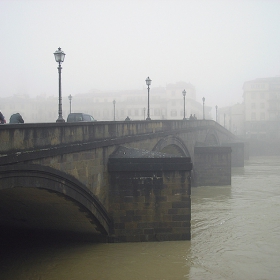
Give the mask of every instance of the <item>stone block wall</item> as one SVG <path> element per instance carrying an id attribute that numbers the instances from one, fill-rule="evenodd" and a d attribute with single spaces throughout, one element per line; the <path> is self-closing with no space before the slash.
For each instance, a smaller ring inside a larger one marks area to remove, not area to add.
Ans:
<path id="1" fill-rule="evenodd" d="M 231 147 L 195 147 L 194 152 L 194 164 L 195 168 L 194 173 L 194 181 L 196 186 L 208 186 L 231 185 Z"/>
<path id="2" fill-rule="evenodd" d="M 113 242 L 137 242 L 158 241 L 187 240 L 191 240 L 191 195 L 190 174 L 192 166 L 189 158 L 181 158 L 173 159 L 167 158 L 155 159 L 151 158 L 139 159 L 114 159 L 109 162 L 109 170 L 111 177 L 111 186 L 109 192 L 110 208 L 109 213 L 114 221 L 112 237 Z"/>

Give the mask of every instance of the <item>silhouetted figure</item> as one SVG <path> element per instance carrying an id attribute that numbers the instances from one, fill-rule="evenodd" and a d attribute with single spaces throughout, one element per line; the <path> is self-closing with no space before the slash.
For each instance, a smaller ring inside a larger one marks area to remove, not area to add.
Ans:
<path id="1" fill-rule="evenodd" d="M 197 118 L 194 113 L 193 119 L 196 120 L 197 120 Z"/>
<path id="2" fill-rule="evenodd" d="M 5 124 L 6 122 L 5 118 L 0 109 L 0 124 Z"/>
<path id="3" fill-rule="evenodd" d="M 16 114 L 11 115 L 10 120 L 10 124 L 23 123 L 24 123 L 24 121 L 22 117 L 19 113 L 14 113 Z"/>
<path id="4" fill-rule="evenodd" d="M 126 121 L 130 121 L 130 118 L 127 116 L 125 120 Z"/>
<path id="5" fill-rule="evenodd" d="M 192 115 L 192 113 L 189 118 L 191 120 L 193 120 L 194 119 Z"/>

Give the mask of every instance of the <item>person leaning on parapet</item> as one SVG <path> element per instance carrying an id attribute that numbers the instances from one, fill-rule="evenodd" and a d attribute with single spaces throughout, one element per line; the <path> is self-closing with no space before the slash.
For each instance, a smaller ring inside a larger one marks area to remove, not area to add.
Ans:
<path id="1" fill-rule="evenodd" d="M 24 121 L 22 117 L 19 113 L 14 113 L 16 114 L 11 115 L 10 120 L 10 124 L 23 123 L 24 123 Z"/>
<path id="2" fill-rule="evenodd" d="M 5 118 L 0 109 L 0 124 L 5 124 L 6 122 Z"/>

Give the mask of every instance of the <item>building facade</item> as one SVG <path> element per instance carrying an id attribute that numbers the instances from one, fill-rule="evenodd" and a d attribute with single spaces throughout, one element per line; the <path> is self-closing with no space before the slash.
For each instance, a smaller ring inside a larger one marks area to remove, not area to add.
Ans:
<path id="1" fill-rule="evenodd" d="M 244 121 L 245 131 L 247 138 L 251 138 L 269 140 L 279 139 L 280 137 L 279 131 L 280 117 L 280 77 L 273 77 L 269 78 L 261 78 L 250 81 L 245 82 L 243 86 L 243 90 L 244 106 L 245 112 Z"/>
<path id="2" fill-rule="evenodd" d="M 148 92 L 146 87 L 141 90 L 111 91 L 93 91 L 86 94 L 79 94 L 72 96 L 71 103 L 71 112 L 84 113 L 92 115 L 98 121 L 123 121 L 128 117 L 132 120 L 146 120 L 148 112 Z M 174 120 L 183 119 L 184 115 L 184 100 L 182 92 L 186 89 L 185 104 L 185 117 L 189 118 L 191 114 L 196 116 L 198 120 L 203 118 L 203 108 L 202 101 L 196 101 L 196 94 L 195 87 L 189 83 L 181 82 L 173 84 L 169 84 L 165 87 L 150 87 L 150 107 L 149 113 L 152 120 L 172 119 Z M 58 117 L 58 97 L 53 96 L 49 97 L 45 96 L 39 96 L 32 98 L 26 95 L 17 95 L 12 97 L 0 98 L 1 102 L 1 109 L 8 123 L 11 115 L 18 112 L 22 115 L 26 123 L 55 122 Z M 65 121 L 70 111 L 70 101 L 67 96 L 62 96 L 62 114 Z M 205 105 L 204 109 L 205 115 L 205 119 L 211 119 L 211 107 Z"/>
<path id="3" fill-rule="evenodd" d="M 241 137 L 244 137 L 245 133 L 244 118 L 245 114 L 245 110 L 244 103 L 238 103 L 231 106 L 219 108 L 216 108 L 216 114 L 217 122 L 221 125 L 223 126 L 234 134 Z"/>

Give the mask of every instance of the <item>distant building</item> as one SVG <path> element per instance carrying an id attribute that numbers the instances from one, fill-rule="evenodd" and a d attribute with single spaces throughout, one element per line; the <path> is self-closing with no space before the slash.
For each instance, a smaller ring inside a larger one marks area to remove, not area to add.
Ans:
<path id="1" fill-rule="evenodd" d="M 245 125 L 246 135 L 250 138 L 267 139 L 271 139 L 280 138 L 279 130 L 280 116 L 280 77 L 273 77 L 269 78 L 261 78 L 250 81 L 245 82 L 243 88 L 243 93 L 245 112 Z"/>
<path id="2" fill-rule="evenodd" d="M 114 120 L 114 107 L 113 100 L 115 100 L 115 121 L 123 121 L 128 115 L 131 120 L 145 120 L 148 112 L 148 95 L 147 88 L 143 86 L 143 89 L 139 90 L 109 91 L 101 91 L 95 90 L 85 94 L 79 94 L 72 96 L 71 106 L 72 112 L 89 114 L 99 121 L 110 121 Z M 188 119 L 190 114 L 195 115 L 198 119 L 202 119 L 203 113 L 202 101 L 196 101 L 196 94 L 195 87 L 189 83 L 181 82 L 174 84 L 169 84 L 165 87 L 150 87 L 150 116 L 152 120 L 158 120 L 171 119 L 175 120 L 183 119 L 184 115 L 184 101 L 182 91 L 186 89 L 185 104 L 185 115 Z M 19 112 L 23 117 L 26 123 L 55 122 L 58 117 L 58 97 L 54 96 L 49 97 L 45 96 L 39 96 L 32 98 L 27 95 L 15 95 L 15 96 L 4 98 L 0 98 L 2 110 L 7 120 L 13 114 Z M 67 96 L 62 96 L 62 115 L 65 120 L 70 112 L 70 104 Z M 205 119 L 211 119 L 211 107 L 205 105 Z"/>
<path id="3" fill-rule="evenodd" d="M 203 112 L 202 101 L 196 101 L 196 92 L 195 88 L 192 84 L 184 82 L 178 82 L 175 84 L 169 84 L 166 86 L 165 103 L 167 116 L 165 117 L 168 119 L 179 119 L 183 118 L 184 112 L 184 108 L 183 97 L 182 93 L 184 89 L 186 91 L 185 102 L 185 114 L 188 119 L 191 114 L 196 116 L 199 120 L 203 118 Z M 205 119 L 211 119 L 210 115 L 211 107 L 205 105 Z"/>
<path id="4" fill-rule="evenodd" d="M 110 121 L 114 120 L 114 106 L 115 108 L 115 121 L 124 121 L 127 116 L 132 120 L 145 120 L 148 112 L 148 95 L 147 88 L 145 87 L 140 90 L 104 91 L 95 90 L 88 93 L 73 95 L 71 102 L 71 113 L 78 112 L 90 114 L 98 121 Z M 182 91 L 186 89 L 185 104 L 185 117 L 188 118 L 191 114 L 196 115 L 197 119 L 203 119 L 203 108 L 202 101 L 197 101 L 195 88 L 192 84 L 183 82 L 178 82 L 174 84 L 169 84 L 165 87 L 150 87 L 150 118 L 153 120 L 174 119 L 183 119 L 184 115 L 184 101 Z M 27 95 L 14 95 L 16 96 L 5 98 L 0 98 L 1 102 L 1 108 L 7 120 L 11 114 L 19 112 L 23 117 L 26 123 L 56 122 L 58 115 L 58 96 L 53 96 L 49 97 L 42 95 L 32 98 Z M 70 112 L 70 102 L 67 95 L 62 97 L 62 115 L 65 120 Z M 205 119 L 211 119 L 211 107 L 206 105 L 208 100 L 206 100 L 204 109 L 205 115 Z M 116 103 L 113 103 L 114 99 Z"/>
<path id="5" fill-rule="evenodd" d="M 245 134 L 244 119 L 245 114 L 244 109 L 244 103 L 240 104 L 240 103 L 234 104 L 236 105 L 226 107 L 218 108 L 217 109 L 217 122 L 223 126 L 234 134 L 243 138 Z"/>
<path id="6" fill-rule="evenodd" d="M 245 139 L 250 142 L 250 153 L 256 155 L 280 155 L 280 147 L 279 143 L 280 137 L 280 77 L 270 77 L 268 78 L 260 78 L 250 81 L 245 82 L 243 86 L 244 110 L 245 113 L 244 118 Z"/>
<path id="7" fill-rule="evenodd" d="M 25 123 L 34 123 L 51 122 L 55 122 L 58 116 L 58 97 L 47 97 L 43 95 L 35 97 L 36 98 L 31 98 L 27 95 L 15 95 L 11 97 L 0 98 L 1 102 L 1 108 L 6 119 L 9 119 L 12 114 L 16 113 L 20 113 L 24 119 Z"/>

